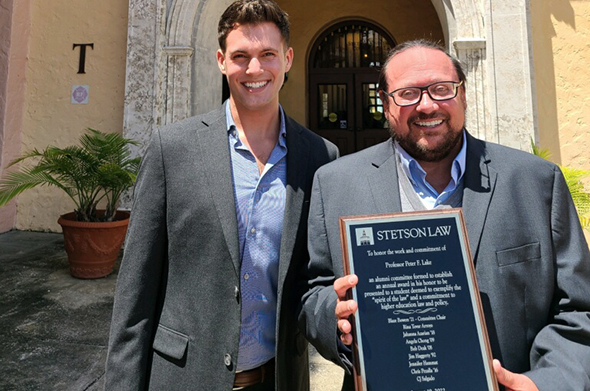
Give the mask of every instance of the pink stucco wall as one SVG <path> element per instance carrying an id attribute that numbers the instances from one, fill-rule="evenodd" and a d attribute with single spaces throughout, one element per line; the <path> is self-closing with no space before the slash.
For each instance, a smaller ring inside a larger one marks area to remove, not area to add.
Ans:
<path id="1" fill-rule="evenodd" d="M 30 0 L 4 0 L 0 5 L 0 177 L 4 174 L 6 165 L 20 154 L 21 147 L 21 141 L 25 94 L 25 75 L 29 33 L 30 29 Z M 6 206 L 0 208 L 0 233 L 14 228 L 16 221 L 16 201 L 14 200 Z"/>

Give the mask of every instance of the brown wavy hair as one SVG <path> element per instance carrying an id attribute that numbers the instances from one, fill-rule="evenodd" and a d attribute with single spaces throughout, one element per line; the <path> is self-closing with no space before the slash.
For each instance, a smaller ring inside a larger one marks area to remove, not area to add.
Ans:
<path id="1" fill-rule="evenodd" d="M 219 46 L 224 53 L 226 49 L 226 39 L 229 33 L 239 25 L 252 24 L 258 24 L 268 22 L 275 23 L 280 32 L 287 48 L 289 46 L 290 34 L 290 24 L 288 14 L 279 7 L 277 3 L 272 0 L 237 0 L 226 9 L 219 20 L 218 29 L 218 36 Z"/>

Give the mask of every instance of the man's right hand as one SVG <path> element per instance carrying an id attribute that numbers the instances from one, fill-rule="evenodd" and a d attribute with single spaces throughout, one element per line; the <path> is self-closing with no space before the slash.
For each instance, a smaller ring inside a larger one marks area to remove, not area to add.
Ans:
<path id="1" fill-rule="evenodd" d="M 348 318 L 355 313 L 358 307 L 357 303 L 353 300 L 346 300 L 346 292 L 358 284 L 358 277 L 353 274 L 336 279 L 333 286 L 337 294 L 338 298 L 335 311 L 337 319 L 337 325 L 341 334 L 340 338 L 344 344 L 348 345 L 352 344 L 353 338 L 351 333 L 352 327 L 348 319 Z"/>

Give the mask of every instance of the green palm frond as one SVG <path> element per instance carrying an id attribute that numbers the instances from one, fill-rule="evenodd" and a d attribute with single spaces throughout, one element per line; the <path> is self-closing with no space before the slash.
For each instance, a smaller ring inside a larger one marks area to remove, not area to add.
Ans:
<path id="1" fill-rule="evenodd" d="M 128 147 L 130 145 L 137 145 L 138 143 L 132 140 L 127 139 L 116 133 L 103 133 L 94 129 L 88 128 L 88 133 L 82 136 L 81 140 L 81 144 L 84 149 L 91 152 L 93 155 L 97 156 L 99 160 L 121 164 L 129 159 L 131 153 Z"/>
<path id="2" fill-rule="evenodd" d="M 566 166 L 559 166 L 562 172 L 567 185 L 572 197 L 581 225 L 585 229 L 590 230 L 590 193 L 586 189 L 584 183 L 585 178 L 590 177 L 590 171 L 578 169 Z M 548 149 L 541 149 L 535 145 L 531 138 L 531 145 L 533 154 L 548 160 L 551 155 Z"/>
<path id="3" fill-rule="evenodd" d="M 107 212 L 103 218 L 110 221 L 116 212 L 116 206 L 122 193 L 134 184 L 139 170 L 140 158 L 132 158 L 129 146 L 138 144 L 115 133 L 105 133 L 89 128 L 87 133 L 80 137 L 80 146 L 70 146 L 63 148 L 51 146 L 42 151 L 36 149 L 24 154 L 10 163 L 9 167 L 20 163 L 27 164 L 19 171 L 9 172 L 0 181 L 0 207 L 22 192 L 33 187 L 46 185 L 61 188 L 76 204 L 76 213 L 81 221 L 98 221 L 96 207 L 99 201 L 104 198 L 108 199 Z"/>
<path id="4" fill-rule="evenodd" d="M 586 170 L 577 169 L 565 166 L 560 166 L 562 171 L 578 213 L 582 227 L 586 229 L 590 229 L 590 193 L 585 188 L 583 180 L 588 177 L 590 177 L 590 171 Z"/>
<path id="5" fill-rule="evenodd" d="M 26 190 L 41 185 L 56 185 L 52 177 L 45 173 L 39 173 L 31 172 L 31 170 L 20 172 L 9 172 L 2 182 L 2 187 L 0 190 L 0 205 L 4 205 L 12 199 Z"/>
<path id="6" fill-rule="evenodd" d="M 7 167 L 10 167 L 15 165 L 19 163 L 24 160 L 35 157 L 39 157 L 43 154 L 36 149 L 33 150 L 28 152 L 10 162 Z"/>
<path id="7" fill-rule="evenodd" d="M 531 144 L 532 152 L 533 154 L 542 158 L 546 160 L 550 160 L 551 155 L 550 151 L 547 149 L 542 149 L 536 145 L 532 139 L 531 137 Z"/>

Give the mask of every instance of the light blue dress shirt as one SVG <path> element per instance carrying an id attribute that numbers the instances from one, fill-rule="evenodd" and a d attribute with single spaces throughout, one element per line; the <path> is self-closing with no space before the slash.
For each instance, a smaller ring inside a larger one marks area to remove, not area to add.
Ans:
<path id="1" fill-rule="evenodd" d="M 281 121 L 279 138 L 261 175 L 254 156 L 245 144 L 241 142 L 227 101 L 226 106 L 227 123 L 239 236 L 241 263 L 241 292 L 242 320 L 237 370 L 247 370 L 260 366 L 275 356 L 275 342 L 277 302 L 277 286 L 280 250 L 286 194 L 287 153 L 285 120 L 283 110 L 279 108 Z"/>
<path id="2" fill-rule="evenodd" d="M 445 189 L 439 194 L 426 180 L 426 173 L 419 163 L 402 148 L 396 140 L 394 144 L 397 152 L 400 158 L 401 165 L 403 170 L 409 179 L 416 193 L 420 198 L 424 206 L 430 210 L 441 204 L 451 196 L 461 181 L 465 171 L 466 161 L 466 137 L 464 129 L 463 131 L 463 140 L 462 147 L 452 164 L 451 171 L 451 180 Z"/>

